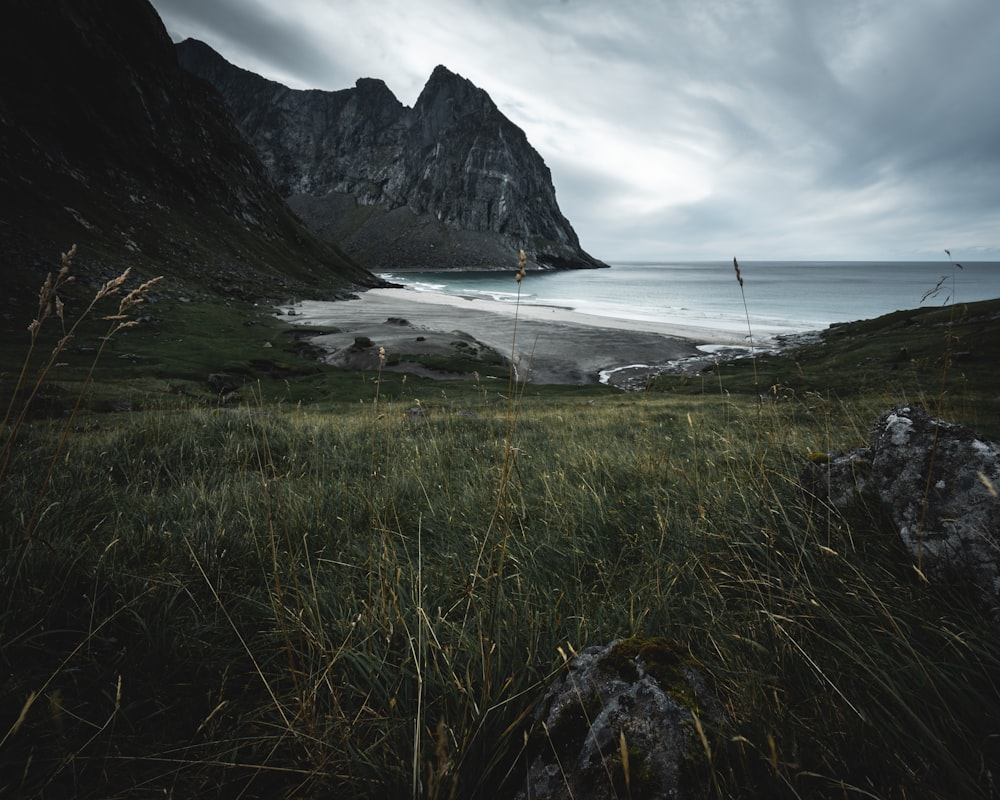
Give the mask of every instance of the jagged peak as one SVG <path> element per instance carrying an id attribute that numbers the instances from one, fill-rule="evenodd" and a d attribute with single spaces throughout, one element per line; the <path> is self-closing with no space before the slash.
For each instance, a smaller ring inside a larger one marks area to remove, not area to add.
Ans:
<path id="1" fill-rule="evenodd" d="M 442 65 L 438 65 L 433 70 L 424 88 L 424 92 L 431 90 L 439 89 L 443 87 L 458 87 L 470 89 L 479 92 L 484 91 L 478 88 L 468 79 Z"/>
<path id="2" fill-rule="evenodd" d="M 412 108 L 403 107 L 380 78 L 359 78 L 353 87 L 330 93 L 315 91 L 282 106 L 282 114 L 267 113 L 267 99 L 233 82 L 230 75 L 213 76 L 249 137 L 262 153 L 282 191 L 327 235 L 350 238 L 360 257 L 372 265 L 479 263 L 470 252 L 481 245 L 485 264 L 519 246 L 532 246 L 536 262 L 558 267 L 601 265 L 579 248 L 578 238 L 558 208 L 549 170 L 521 129 L 501 112 L 487 92 L 442 64 L 435 67 Z M 421 232 L 410 241 L 394 245 L 411 218 L 394 213 L 407 208 Z M 359 222 L 345 199 L 356 205 L 382 209 L 368 222 Z M 451 247 L 446 236 L 440 240 L 442 247 L 429 255 L 427 243 L 445 229 L 456 232 Z M 378 213 L 388 214 L 383 231 Z"/>
<path id="3" fill-rule="evenodd" d="M 457 79 L 465 80 L 462 76 L 454 72 L 442 64 L 438 64 L 434 69 L 428 81 Z"/>
<path id="4" fill-rule="evenodd" d="M 395 95 L 383 80 L 376 78 L 363 77 L 356 80 L 355 87 L 360 94 L 371 96 L 383 97 L 391 100 L 398 104 L 399 102 Z"/>
<path id="5" fill-rule="evenodd" d="M 453 102 L 457 107 L 495 109 L 496 107 L 489 95 L 466 78 L 442 65 L 437 65 L 420 94 L 414 107 L 415 110 L 434 105 L 442 100 Z"/>
<path id="6" fill-rule="evenodd" d="M 356 88 L 362 89 L 366 89 L 370 91 L 376 91 L 389 90 L 388 86 L 382 79 L 366 77 L 357 78 L 356 84 Z"/>

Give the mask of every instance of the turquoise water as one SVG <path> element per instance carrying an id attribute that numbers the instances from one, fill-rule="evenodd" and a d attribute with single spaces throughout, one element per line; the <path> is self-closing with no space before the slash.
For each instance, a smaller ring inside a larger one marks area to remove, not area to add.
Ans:
<path id="1" fill-rule="evenodd" d="M 897 310 L 1000 297 L 1000 262 L 963 262 L 959 269 L 946 262 L 748 262 L 740 264 L 747 309 L 731 262 L 621 263 L 608 269 L 529 273 L 520 286 L 520 303 L 561 307 L 613 319 L 672 322 L 739 331 L 747 329 L 747 310 L 754 332 L 777 334 L 821 329 L 832 323 L 872 318 Z M 509 273 L 492 271 L 394 271 L 381 276 L 413 289 L 514 303 L 519 297 L 513 268 Z M 922 301 L 922 297 L 943 279 L 939 293 Z"/>

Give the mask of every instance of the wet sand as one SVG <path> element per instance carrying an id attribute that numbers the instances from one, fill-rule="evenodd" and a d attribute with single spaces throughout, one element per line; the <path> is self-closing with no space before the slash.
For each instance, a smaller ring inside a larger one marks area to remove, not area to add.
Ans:
<path id="1" fill-rule="evenodd" d="M 727 331 L 675 324 L 601 317 L 552 306 L 528 306 L 404 289 L 370 289 L 353 300 L 330 302 L 309 301 L 279 309 L 286 321 L 296 326 L 338 329 L 335 333 L 319 333 L 309 341 L 327 352 L 327 362 L 351 367 L 346 357 L 355 338 L 365 336 L 392 355 L 450 353 L 457 334 L 465 334 L 509 358 L 513 354 L 520 378 L 539 384 L 588 384 L 602 382 L 618 385 L 669 369 L 676 361 L 711 357 L 708 353 L 719 346 L 745 347 L 745 337 Z"/>

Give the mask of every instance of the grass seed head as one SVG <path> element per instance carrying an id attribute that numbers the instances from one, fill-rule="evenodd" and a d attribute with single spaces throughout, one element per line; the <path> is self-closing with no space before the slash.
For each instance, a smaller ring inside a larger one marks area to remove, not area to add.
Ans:
<path id="1" fill-rule="evenodd" d="M 62 270 L 68 271 L 77 252 L 77 245 L 74 243 L 66 253 L 61 253 L 61 258 Z"/>
<path id="2" fill-rule="evenodd" d="M 101 287 L 94 300 L 100 300 L 108 296 L 116 294 L 120 289 L 122 285 L 127 279 L 132 269 L 128 268 L 119 276 L 108 281 Z"/>
<path id="3" fill-rule="evenodd" d="M 159 276 L 145 282 L 122 298 L 119 308 L 119 314 L 123 314 L 132 308 L 137 306 L 145 302 L 145 297 L 149 293 L 150 289 L 162 280 L 164 276 Z M 121 278 L 128 274 L 129 270 L 126 271 Z"/>

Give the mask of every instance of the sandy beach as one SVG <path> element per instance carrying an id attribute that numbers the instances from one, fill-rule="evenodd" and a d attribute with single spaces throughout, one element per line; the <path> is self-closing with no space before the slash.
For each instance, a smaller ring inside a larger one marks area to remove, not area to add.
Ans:
<path id="1" fill-rule="evenodd" d="M 728 331 L 656 322 L 619 319 L 590 315 L 559 307 L 523 305 L 446 295 L 403 288 L 368 290 L 353 300 L 330 302 L 309 301 L 279 309 L 280 316 L 295 326 L 333 329 L 337 332 L 319 332 L 309 340 L 327 353 L 327 362 L 349 367 L 348 352 L 357 337 L 367 337 L 393 355 L 443 352 L 451 347 L 458 333 L 465 334 L 509 358 L 513 351 L 520 378 L 536 383 L 581 385 L 602 382 L 618 386 L 633 385 L 650 374 L 667 370 L 696 367 L 698 358 L 708 361 L 720 347 L 745 347 L 745 338 Z"/>

